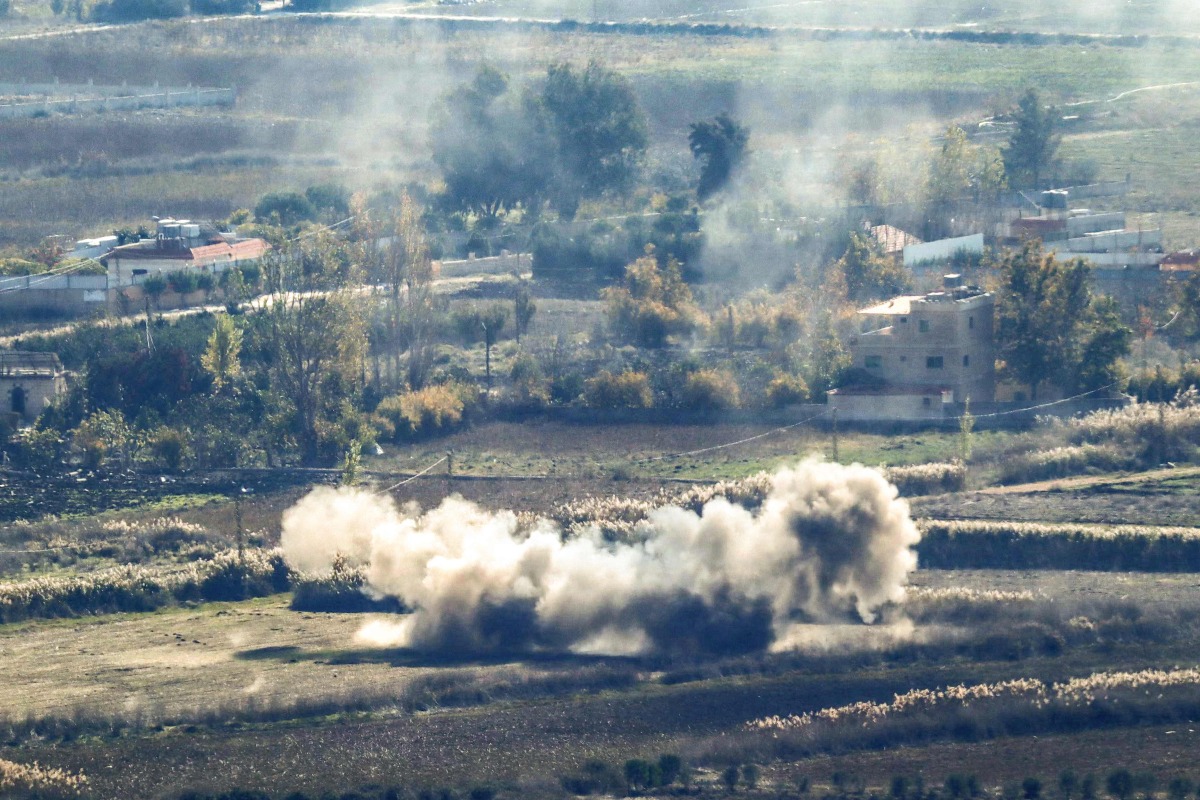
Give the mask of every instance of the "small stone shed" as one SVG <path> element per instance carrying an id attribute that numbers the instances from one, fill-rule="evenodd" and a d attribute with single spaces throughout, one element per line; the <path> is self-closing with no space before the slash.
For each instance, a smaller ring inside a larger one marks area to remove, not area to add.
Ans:
<path id="1" fill-rule="evenodd" d="M 53 353 L 14 351 L 0 351 L 0 411 L 17 416 L 22 422 L 29 423 L 34 421 L 42 411 L 53 399 L 66 390 L 65 371 L 57 355 Z"/>

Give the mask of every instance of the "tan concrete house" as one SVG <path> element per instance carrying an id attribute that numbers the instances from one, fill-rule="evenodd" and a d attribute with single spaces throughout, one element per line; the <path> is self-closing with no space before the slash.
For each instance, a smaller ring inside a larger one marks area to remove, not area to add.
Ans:
<path id="1" fill-rule="evenodd" d="M 976 287 L 963 286 L 959 275 L 946 275 L 941 290 L 922 295 L 900 296 L 858 312 L 865 331 L 849 341 L 853 364 L 864 378 L 862 385 L 835 390 L 829 400 L 843 420 L 907 420 L 942 419 L 946 406 L 965 402 L 992 403 L 995 394 L 994 297 Z"/>
<path id="2" fill-rule="evenodd" d="M 24 423 L 32 423 L 53 399 L 66 390 L 65 370 L 56 354 L 39 352 L 0 351 L 0 400 L 4 412 L 15 415 Z"/>

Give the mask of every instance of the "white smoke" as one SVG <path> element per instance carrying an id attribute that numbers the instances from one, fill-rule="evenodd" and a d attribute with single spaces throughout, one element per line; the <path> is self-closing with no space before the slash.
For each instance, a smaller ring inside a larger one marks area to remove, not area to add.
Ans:
<path id="1" fill-rule="evenodd" d="M 873 622 L 881 606 L 902 601 L 907 575 L 917 566 L 913 546 L 920 536 L 895 488 L 872 469 L 808 461 L 776 472 L 767 499 L 756 513 L 719 498 L 708 503 L 699 514 L 669 505 L 651 512 L 635 542 L 608 543 L 596 529 L 568 538 L 549 520 L 522 529 L 511 512 L 491 513 L 455 496 L 423 515 L 416 507 L 398 508 L 389 498 L 354 489 L 317 488 L 283 515 L 282 545 L 289 566 L 308 572 L 328 571 L 337 555 L 364 569 L 371 590 L 399 598 L 415 610 L 396 626 L 375 625 L 363 634 L 369 640 L 429 650 L 462 651 L 542 649 L 613 653 L 649 652 L 732 653 L 766 650 L 798 623 Z"/>

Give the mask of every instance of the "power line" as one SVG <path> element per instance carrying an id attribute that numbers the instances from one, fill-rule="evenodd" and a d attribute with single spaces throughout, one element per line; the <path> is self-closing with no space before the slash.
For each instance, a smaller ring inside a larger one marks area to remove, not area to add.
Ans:
<path id="1" fill-rule="evenodd" d="M 429 465 L 419 472 L 391 486 L 376 493 L 377 494 L 386 494 L 413 481 L 427 473 L 435 467 L 447 460 L 448 456 L 443 457 Z"/>
<path id="2" fill-rule="evenodd" d="M 791 424 L 773 429 L 757 435 L 734 441 L 686 452 L 668 454 L 640 459 L 630 462 L 634 464 L 645 463 L 691 456 L 735 446 L 764 438 L 771 435 L 789 430 L 817 419 L 825 415 L 828 410 L 823 410 L 815 415 Z"/>

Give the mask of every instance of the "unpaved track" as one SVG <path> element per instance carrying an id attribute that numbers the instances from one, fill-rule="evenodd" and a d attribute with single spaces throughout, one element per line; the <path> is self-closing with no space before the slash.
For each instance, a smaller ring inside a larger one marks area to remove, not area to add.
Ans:
<path id="1" fill-rule="evenodd" d="M 1058 491 L 1139 483 L 1171 479 L 1194 478 L 1200 482 L 1200 467 L 1170 467 L 1143 472 L 1099 475 L 1056 479 L 1030 483 L 990 487 L 979 490 L 977 494 L 1023 494 L 1038 492 Z"/>

